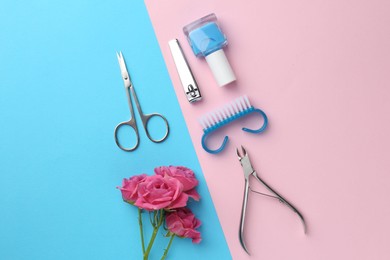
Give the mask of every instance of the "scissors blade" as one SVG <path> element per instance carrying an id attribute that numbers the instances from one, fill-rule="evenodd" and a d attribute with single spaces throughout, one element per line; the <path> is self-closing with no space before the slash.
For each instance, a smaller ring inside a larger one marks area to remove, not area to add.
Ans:
<path id="1" fill-rule="evenodd" d="M 118 60 L 118 61 L 120 68 L 122 77 L 124 81 L 126 87 L 130 86 L 131 84 L 129 74 L 127 70 L 127 67 L 121 51 L 118 53 L 117 51 L 116 53 Z"/>

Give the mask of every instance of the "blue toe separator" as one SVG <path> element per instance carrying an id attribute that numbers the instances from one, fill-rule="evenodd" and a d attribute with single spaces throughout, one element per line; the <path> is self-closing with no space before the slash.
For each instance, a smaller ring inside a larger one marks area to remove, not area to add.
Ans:
<path id="1" fill-rule="evenodd" d="M 212 133 L 224 126 L 236 120 L 255 112 L 260 114 L 262 116 L 263 120 L 263 125 L 258 129 L 241 128 L 243 129 L 241 130 L 251 133 L 257 134 L 263 132 L 266 128 L 268 124 L 268 119 L 266 115 L 262 110 L 253 107 L 249 107 L 251 108 L 245 110 L 214 125 L 208 128 L 204 129 L 204 133 L 202 137 L 201 143 L 204 150 L 209 153 L 214 154 L 221 153 L 219 152 L 223 151 L 228 141 L 228 136 L 225 136 L 221 145 L 218 149 L 213 150 L 207 147 L 206 142 L 207 137 Z"/>

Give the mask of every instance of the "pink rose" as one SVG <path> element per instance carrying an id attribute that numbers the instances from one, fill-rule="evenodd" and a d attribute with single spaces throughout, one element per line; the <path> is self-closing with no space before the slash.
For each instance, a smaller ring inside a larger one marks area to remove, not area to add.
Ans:
<path id="1" fill-rule="evenodd" d="M 200 195 L 198 193 L 195 189 L 195 188 L 198 184 L 198 180 L 196 178 L 194 173 L 191 169 L 181 166 L 171 166 L 167 167 L 165 166 L 161 166 L 154 169 L 156 175 L 165 176 L 163 177 L 168 176 L 176 179 L 180 181 L 183 185 L 183 191 L 190 197 L 198 201 L 200 199 Z"/>
<path id="2" fill-rule="evenodd" d="M 166 224 L 169 231 L 175 234 L 180 237 L 185 238 L 191 238 L 193 243 L 201 243 L 201 236 L 199 231 L 195 230 L 197 228 L 201 225 L 201 223 L 188 208 L 180 208 L 180 209 L 168 213 L 166 217 Z"/>
<path id="3" fill-rule="evenodd" d="M 133 176 L 128 179 L 123 179 L 122 187 L 116 187 L 121 190 L 123 200 L 124 200 L 132 204 L 137 200 L 138 196 L 138 185 L 144 181 L 147 176 L 146 174 L 140 174 L 142 175 Z"/>
<path id="4" fill-rule="evenodd" d="M 183 186 L 181 182 L 176 179 L 172 178 L 166 178 L 159 175 L 155 175 L 149 176 L 142 182 L 138 184 L 138 197 L 134 204 L 138 207 L 149 211 L 163 209 L 173 209 L 182 207 L 186 206 L 188 199 L 188 195 L 183 192 Z"/>

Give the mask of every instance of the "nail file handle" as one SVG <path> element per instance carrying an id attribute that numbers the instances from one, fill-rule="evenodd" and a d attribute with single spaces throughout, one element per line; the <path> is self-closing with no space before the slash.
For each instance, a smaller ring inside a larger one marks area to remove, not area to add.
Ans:
<path id="1" fill-rule="evenodd" d="M 191 102 L 199 101 L 202 97 L 197 83 L 194 77 L 186 59 L 182 50 L 179 42 L 176 38 L 168 42 L 174 62 L 186 96 L 188 101 Z"/>

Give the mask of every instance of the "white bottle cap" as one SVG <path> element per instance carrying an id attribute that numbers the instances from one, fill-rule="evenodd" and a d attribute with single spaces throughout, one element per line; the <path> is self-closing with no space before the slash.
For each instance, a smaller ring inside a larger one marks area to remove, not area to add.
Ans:
<path id="1" fill-rule="evenodd" d="M 227 59 L 223 50 L 224 49 L 220 49 L 220 50 L 214 52 L 206 56 L 205 58 L 219 86 L 223 86 L 228 84 L 236 80 L 235 74 L 234 73 Z"/>

